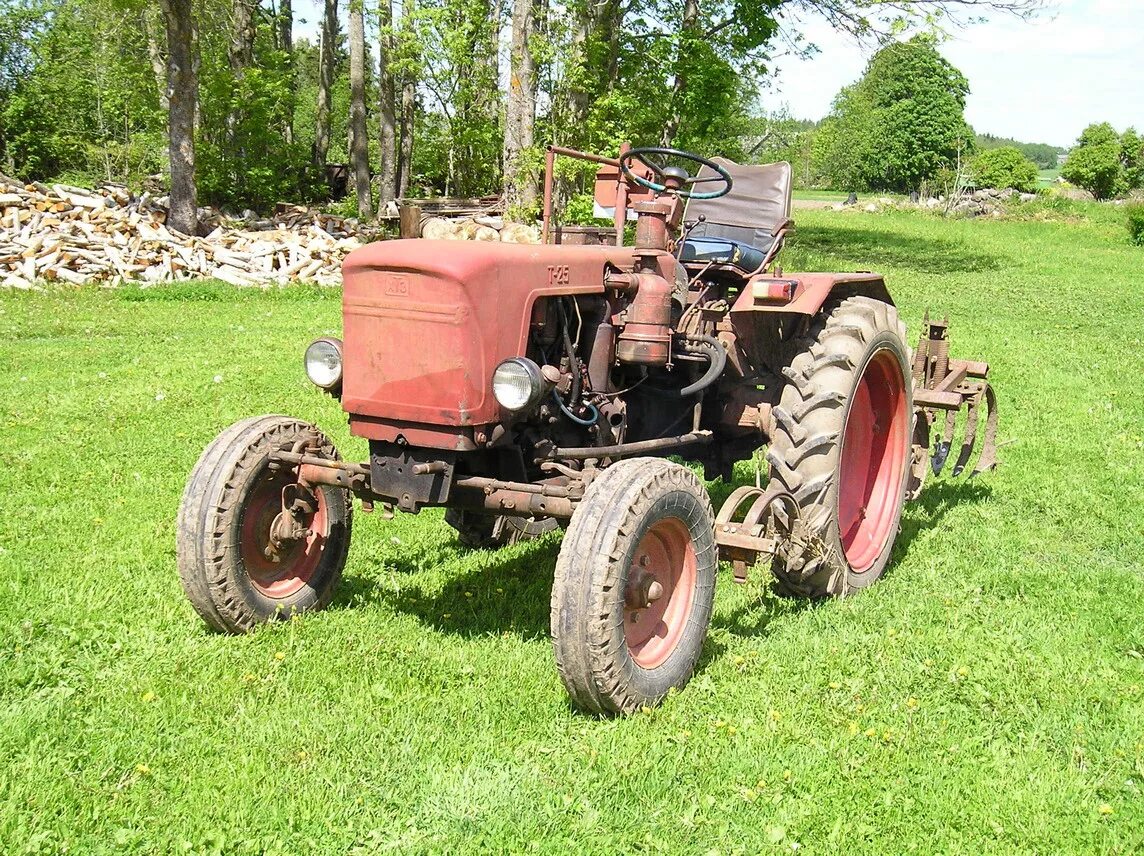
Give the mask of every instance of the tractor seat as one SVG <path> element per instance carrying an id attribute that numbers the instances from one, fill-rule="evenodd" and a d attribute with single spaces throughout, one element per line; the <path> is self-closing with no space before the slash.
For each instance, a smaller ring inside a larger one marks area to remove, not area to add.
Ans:
<path id="1" fill-rule="evenodd" d="M 709 200 L 692 199 L 689 203 L 684 216 L 685 221 L 695 223 L 680 246 L 679 261 L 684 262 L 728 264 L 749 274 L 758 272 L 777 256 L 790 225 L 792 170 L 787 162 L 761 165 L 740 165 L 725 158 L 713 158 L 733 179 L 732 190 L 724 196 Z M 705 166 L 697 177 L 713 177 L 716 173 Z"/>
<path id="2" fill-rule="evenodd" d="M 679 257 L 680 262 L 712 262 L 732 265 L 746 272 L 752 272 L 761 267 L 766 259 L 766 250 L 745 242 L 721 237 L 689 237 L 682 245 Z M 773 244 L 773 237 L 768 243 L 768 247 Z"/>

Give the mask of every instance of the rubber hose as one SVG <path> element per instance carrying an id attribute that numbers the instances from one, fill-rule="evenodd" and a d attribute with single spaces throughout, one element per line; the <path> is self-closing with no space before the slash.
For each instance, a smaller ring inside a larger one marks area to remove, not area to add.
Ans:
<path id="1" fill-rule="evenodd" d="M 699 344 L 698 348 L 684 348 L 689 352 L 705 352 L 709 358 L 709 367 L 703 376 L 693 383 L 683 388 L 679 392 L 680 397 L 686 397 L 702 391 L 718 380 L 726 365 L 726 352 L 722 344 L 712 337 L 708 336 L 688 336 L 686 342 Z"/>
<path id="2" fill-rule="evenodd" d="M 569 366 L 572 376 L 570 394 L 569 407 L 577 405 L 580 395 L 582 382 L 579 361 L 576 355 L 568 328 L 569 324 L 568 316 L 562 298 L 557 302 L 560 310 L 564 343 L 569 360 Z"/>

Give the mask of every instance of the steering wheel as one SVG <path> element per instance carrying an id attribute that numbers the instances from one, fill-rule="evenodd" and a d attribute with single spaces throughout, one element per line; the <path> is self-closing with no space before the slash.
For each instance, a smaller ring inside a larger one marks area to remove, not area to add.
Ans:
<path id="1" fill-rule="evenodd" d="M 639 186 L 661 193 L 671 189 L 681 198 L 705 200 L 718 198 L 727 194 L 733 186 L 733 180 L 724 168 L 711 160 L 690 152 L 664 147 L 643 147 L 630 149 L 619 157 L 619 165 L 624 175 Z M 672 157 L 711 168 L 717 175 L 704 178 L 693 177 L 685 168 L 665 164 L 662 159 Z M 649 168 L 658 181 L 652 181 L 634 173 L 631 167 L 636 158 Z M 697 184 L 719 181 L 723 185 L 714 190 L 697 192 L 688 188 Z"/>

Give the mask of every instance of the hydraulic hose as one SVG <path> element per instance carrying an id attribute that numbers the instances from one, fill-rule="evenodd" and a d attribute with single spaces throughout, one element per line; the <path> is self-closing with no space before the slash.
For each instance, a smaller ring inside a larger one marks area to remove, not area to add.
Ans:
<path id="1" fill-rule="evenodd" d="M 691 348 L 684 348 L 685 351 L 694 353 L 705 352 L 709 359 L 708 369 L 703 376 L 693 383 L 683 388 L 679 392 L 680 397 L 686 397 L 701 392 L 719 379 L 726 365 L 726 351 L 720 342 L 713 337 L 702 335 L 686 336 L 687 343 L 694 343 L 699 347 Z"/>

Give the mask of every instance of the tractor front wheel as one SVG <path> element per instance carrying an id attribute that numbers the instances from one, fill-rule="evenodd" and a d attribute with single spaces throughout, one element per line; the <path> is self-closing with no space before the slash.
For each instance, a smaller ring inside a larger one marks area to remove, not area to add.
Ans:
<path id="1" fill-rule="evenodd" d="M 232 634 L 248 631 L 258 624 L 327 606 L 340 579 L 350 543 L 352 502 L 346 490 L 322 485 L 311 493 L 299 487 L 290 468 L 276 469 L 270 466 L 270 452 L 305 446 L 314 454 L 337 460 L 337 451 L 326 437 L 311 424 L 282 416 L 263 416 L 241 421 L 222 432 L 205 450 L 190 475 L 180 506 L 177 530 L 177 564 L 184 591 L 201 618 L 214 629 Z M 291 523 L 299 531 L 283 538 L 283 489 L 289 489 L 300 503 Z"/>
<path id="2" fill-rule="evenodd" d="M 551 601 L 551 627 L 558 670 L 575 705 L 594 713 L 626 713 L 660 702 L 672 688 L 682 688 L 694 672 L 707 632 L 712 609 L 717 561 L 712 507 L 704 486 L 690 469 L 666 460 L 643 458 L 618 462 L 604 471 L 589 487 L 569 525 L 558 558 Z"/>
<path id="3" fill-rule="evenodd" d="M 768 454 L 772 484 L 793 494 L 815 542 L 801 554 L 776 558 L 772 566 L 780 591 L 797 596 L 816 597 L 840 595 L 869 586 L 883 574 L 894 544 L 911 471 L 912 381 L 904 327 L 894 306 L 865 296 L 846 299 L 819 318 L 784 372 L 789 380 L 773 413 L 775 426 Z"/>

